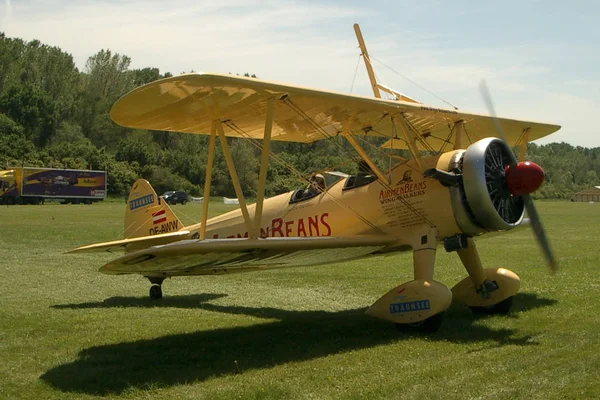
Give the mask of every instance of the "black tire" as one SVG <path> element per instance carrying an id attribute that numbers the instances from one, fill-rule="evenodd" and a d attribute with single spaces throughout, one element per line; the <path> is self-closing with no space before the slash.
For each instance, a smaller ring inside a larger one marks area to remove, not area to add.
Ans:
<path id="1" fill-rule="evenodd" d="M 500 302 L 490 306 L 482 307 L 470 307 L 471 311 L 476 315 L 504 315 L 509 314 L 513 303 L 514 296 L 512 296 Z"/>
<path id="2" fill-rule="evenodd" d="M 437 332 L 440 328 L 443 321 L 444 314 L 445 313 L 441 312 L 430 317 L 422 321 L 415 323 L 407 324 L 403 324 L 397 323 L 396 328 L 401 331 L 405 332 L 409 331 L 430 334 Z"/>
<path id="3" fill-rule="evenodd" d="M 163 295 L 162 293 L 162 289 L 160 285 L 155 284 L 150 287 L 149 294 L 152 299 L 161 299 Z"/>

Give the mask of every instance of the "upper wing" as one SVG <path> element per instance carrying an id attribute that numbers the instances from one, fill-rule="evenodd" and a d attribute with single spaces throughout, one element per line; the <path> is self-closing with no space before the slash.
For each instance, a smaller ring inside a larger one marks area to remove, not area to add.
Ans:
<path id="1" fill-rule="evenodd" d="M 274 267 L 293 266 L 303 266 L 336 262 L 360 257 L 381 250 L 397 240 L 390 236 L 357 236 L 344 238 L 334 237 L 311 237 L 248 239 L 224 239 L 186 240 L 161 246 L 157 246 L 125 255 L 101 267 L 100 271 L 109 274 L 125 274 L 129 273 L 179 275 L 208 274 Z"/>
<path id="2" fill-rule="evenodd" d="M 439 151 L 453 142 L 452 131 L 455 122 L 462 120 L 467 139 L 470 143 L 492 135 L 496 132 L 493 119 L 488 116 L 466 113 L 448 109 L 434 108 L 419 104 L 335 93 L 279 84 L 260 80 L 229 75 L 205 74 L 186 74 L 157 81 L 138 88 L 118 100 L 111 109 L 111 118 L 117 123 L 127 127 L 204 134 L 210 134 L 212 121 L 219 120 L 224 123 L 226 136 L 262 138 L 264 131 L 265 115 L 268 99 L 276 98 L 271 139 L 300 142 L 310 142 L 335 135 L 345 130 L 355 134 L 380 135 L 396 139 L 393 148 L 408 148 L 392 117 L 404 117 L 420 150 Z M 499 118 L 509 146 L 519 144 L 525 130 L 529 127 L 528 140 L 535 140 L 552 133 L 561 128 L 555 125 Z"/>

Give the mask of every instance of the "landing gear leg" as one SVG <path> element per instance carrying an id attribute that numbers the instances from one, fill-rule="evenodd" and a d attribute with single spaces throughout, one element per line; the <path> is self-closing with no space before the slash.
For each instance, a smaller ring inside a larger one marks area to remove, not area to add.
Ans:
<path id="1" fill-rule="evenodd" d="M 452 290 L 454 298 L 457 302 L 467 305 L 472 310 L 474 314 L 506 314 L 510 312 L 514 296 L 518 293 L 520 282 L 519 277 L 511 271 L 501 268 L 495 269 L 491 268 L 483 269 L 473 238 L 468 238 L 466 248 L 457 249 L 457 252 L 469 276 L 454 286 Z"/>
<path id="2" fill-rule="evenodd" d="M 415 280 L 420 280 L 428 282 L 432 282 L 433 280 L 436 249 L 437 248 L 428 246 L 423 248 L 413 250 L 413 260 L 414 276 Z M 396 328 L 402 331 L 416 331 L 424 333 L 434 333 L 441 327 L 444 312 L 443 311 L 421 321 L 410 323 L 396 323 Z M 429 240 L 435 241 L 434 238 L 424 238 L 425 244 Z"/>
<path id="3" fill-rule="evenodd" d="M 437 231 L 433 227 L 425 226 L 419 229 L 420 235 L 415 233 L 411 246 L 413 250 L 414 272 L 414 280 L 405 283 L 392 289 L 373 304 L 366 312 L 369 315 L 395 323 L 399 330 L 417 330 L 422 332 L 431 333 L 439 329 L 443 319 L 443 314 L 448 308 L 452 301 L 452 293 L 445 285 L 433 279 L 437 239 Z"/>
<path id="4" fill-rule="evenodd" d="M 475 287 L 478 294 L 483 298 L 488 298 L 491 292 L 495 291 L 498 287 L 496 283 L 486 280 L 484 270 L 473 239 L 468 237 L 467 241 L 468 245 L 465 249 L 456 250 Z"/>
<path id="5" fill-rule="evenodd" d="M 149 292 L 150 298 L 155 299 L 159 299 L 163 297 L 161 285 L 165 278 L 148 277 L 149 280 L 152 285 L 150 288 Z"/>
<path id="6" fill-rule="evenodd" d="M 396 327 L 402 331 L 408 330 L 411 331 L 416 331 L 424 333 L 434 333 L 441 327 L 445 310 L 449 307 L 451 300 L 451 295 L 449 290 L 443 285 L 434 281 L 434 270 L 436 254 L 436 234 L 435 230 L 431 229 L 424 235 L 420 237 L 418 243 L 413 246 L 413 268 L 415 281 L 419 281 L 426 282 L 427 286 L 436 285 L 439 287 L 435 295 L 437 301 L 440 298 L 445 298 L 446 305 L 442 307 L 441 311 L 423 320 L 417 322 L 403 323 L 396 323 Z M 433 298 L 428 301 L 433 301 Z"/>

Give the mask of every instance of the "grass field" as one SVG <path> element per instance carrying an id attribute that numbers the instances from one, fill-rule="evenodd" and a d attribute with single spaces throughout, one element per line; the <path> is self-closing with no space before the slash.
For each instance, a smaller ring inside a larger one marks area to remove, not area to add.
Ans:
<path id="1" fill-rule="evenodd" d="M 212 277 L 174 278 L 163 283 L 165 298 L 158 302 L 148 299 L 148 280 L 138 276 L 106 276 L 96 270 L 114 256 L 108 254 L 66 255 L 65 251 L 84 244 L 115 239 L 121 234 L 124 204 L 13 206 L 0 208 L 0 398 L 11 399 L 139 398 L 144 399 L 470 399 L 600 399 L 600 280 L 598 275 L 600 240 L 600 203 L 537 202 L 560 262 L 560 273 L 550 277 L 528 228 L 477 242 L 485 266 L 508 267 L 521 276 L 521 291 L 509 316 L 475 318 L 467 308 L 452 305 L 440 330 L 431 336 L 399 332 L 392 325 L 363 315 L 364 309 L 394 286 L 412 279 L 411 254 L 405 254 L 341 264 Z M 466 275 L 456 255 L 438 251 L 436 278 L 451 287 Z M 173 207 L 186 224 L 200 217 L 199 204 Z M 227 210 L 220 204 L 214 212 Z"/>

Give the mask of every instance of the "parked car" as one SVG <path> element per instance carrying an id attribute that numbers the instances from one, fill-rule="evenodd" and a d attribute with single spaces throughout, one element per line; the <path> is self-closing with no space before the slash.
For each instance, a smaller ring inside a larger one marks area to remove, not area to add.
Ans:
<path id="1" fill-rule="evenodd" d="M 186 192 L 182 191 L 166 191 L 162 196 L 168 204 L 172 205 L 175 204 L 179 203 L 183 205 L 187 203 L 188 199 L 188 195 Z"/>

